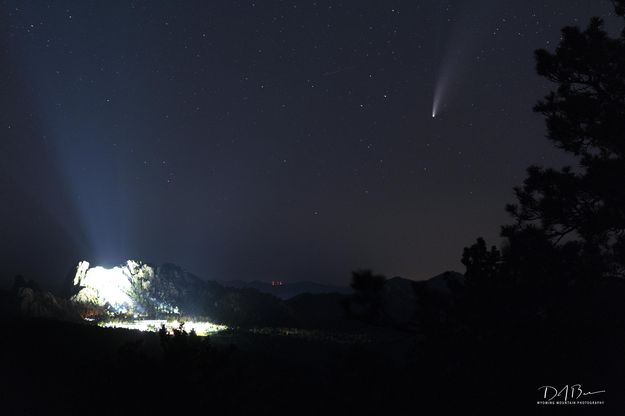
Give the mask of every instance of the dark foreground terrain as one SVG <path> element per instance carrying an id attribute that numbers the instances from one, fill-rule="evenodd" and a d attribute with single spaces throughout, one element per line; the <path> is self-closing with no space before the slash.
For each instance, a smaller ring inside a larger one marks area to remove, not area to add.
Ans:
<path id="1" fill-rule="evenodd" d="M 78 324 L 30 318 L 20 318 L 2 322 L 4 350 L 0 364 L 3 414 L 145 414 L 150 412 L 176 414 L 183 410 L 197 409 L 202 413 L 282 414 L 325 413 L 330 407 L 346 411 L 388 408 L 413 388 L 399 382 L 404 363 L 392 354 L 390 350 L 403 357 L 412 340 L 391 331 L 380 330 L 377 334 L 330 334 L 317 331 L 299 331 L 291 329 L 268 329 L 229 331 L 208 338 L 191 336 L 184 333 L 168 336 L 120 329 L 110 329 Z M 372 337 L 385 338 L 383 345 L 373 342 Z M 389 354 L 380 354 L 381 346 L 388 349 Z"/>
<path id="2" fill-rule="evenodd" d="M 231 330 L 207 338 L 195 337 L 184 332 L 171 335 L 102 328 L 80 324 L 32 318 L 12 318 L 1 322 L 3 350 L 0 361 L 2 414 L 108 414 L 346 414 L 433 414 L 431 408 L 465 414 L 495 408 L 506 414 L 623 414 L 625 378 L 623 334 L 610 337 L 601 326 L 586 322 L 571 322 L 559 328 L 537 327 L 503 331 L 499 338 L 481 338 L 465 333 L 443 342 L 430 343 L 414 332 L 363 326 L 359 331 L 340 332 L 270 328 L 252 330 Z M 599 406 L 536 407 L 537 388 L 543 385 L 561 385 L 579 383 L 592 390 L 607 389 L 600 397 L 606 404 Z"/>

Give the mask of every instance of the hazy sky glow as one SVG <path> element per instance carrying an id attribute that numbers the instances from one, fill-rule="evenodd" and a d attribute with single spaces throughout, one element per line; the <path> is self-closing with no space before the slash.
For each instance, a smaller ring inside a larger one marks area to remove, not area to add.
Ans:
<path id="1" fill-rule="evenodd" d="M 314 280 L 345 285 L 353 268 L 372 268 L 381 273 L 420 279 L 450 269 L 463 270 L 459 262 L 462 248 L 481 235 L 496 243 L 500 224 L 508 221 L 502 207 L 513 198 L 512 187 L 521 181 L 530 163 L 563 164 L 566 159 L 544 139 L 543 121 L 530 110 L 548 86 L 534 74 L 533 49 L 556 46 L 563 24 L 585 24 L 592 15 L 608 16 L 610 1 L 558 0 L 448 2 L 424 1 L 205 2 L 111 1 L 0 2 L 0 130 L 1 258 L 6 281 L 18 273 L 57 285 L 80 259 L 88 259 L 93 264 L 111 265 L 133 258 L 156 263 L 173 262 L 203 277 L 215 279 Z"/>

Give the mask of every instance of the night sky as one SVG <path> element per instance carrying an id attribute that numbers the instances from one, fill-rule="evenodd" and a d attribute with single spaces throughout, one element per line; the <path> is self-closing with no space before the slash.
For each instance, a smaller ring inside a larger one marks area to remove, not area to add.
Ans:
<path id="1" fill-rule="evenodd" d="M 568 159 L 545 139 L 544 121 L 530 109 L 550 88 L 534 71 L 533 50 L 557 46 L 562 25 L 585 25 L 593 14 L 610 20 L 611 4 L 608 0 L 234 1 L 0 1 L 0 259 L 6 283 L 18 272 L 54 287 L 81 258 L 96 264 L 114 264 L 130 258 L 156 263 L 173 262 L 206 279 L 310 280 L 345 285 L 353 269 L 370 268 L 385 275 L 421 279 L 452 269 L 462 271 L 461 250 L 480 235 L 497 244 L 500 225 L 509 221 L 503 207 L 514 200 L 512 187 L 521 183 L 528 164 L 563 165 Z"/>

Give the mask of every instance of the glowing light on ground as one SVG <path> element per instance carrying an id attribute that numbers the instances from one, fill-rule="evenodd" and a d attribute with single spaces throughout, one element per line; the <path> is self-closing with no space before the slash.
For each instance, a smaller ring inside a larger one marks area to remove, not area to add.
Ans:
<path id="1" fill-rule="evenodd" d="M 108 321 L 98 323 L 98 326 L 109 328 L 119 328 L 142 331 L 145 332 L 158 332 L 163 324 L 170 334 L 175 329 L 179 329 L 182 322 L 178 321 L 156 320 L 133 320 L 131 321 Z M 183 327 L 185 331 L 189 332 L 193 329 L 198 336 L 205 336 L 228 329 L 228 326 L 216 324 L 206 321 L 185 321 Z"/>

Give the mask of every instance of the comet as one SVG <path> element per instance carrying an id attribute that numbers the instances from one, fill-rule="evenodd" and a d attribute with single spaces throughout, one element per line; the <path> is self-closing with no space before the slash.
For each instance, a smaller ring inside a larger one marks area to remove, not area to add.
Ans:
<path id="1" fill-rule="evenodd" d="M 452 71 L 448 67 L 443 68 L 435 86 L 432 107 L 432 118 L 437 118 L 438 114 L 439 114 L 442 107 L 443 101 L 447 96 L 449 81 L 451 78 Z"/>
<path id="2" fill-rule="evenodd" d="M 471 62 L 470 57 L 477 48 L 484 30 L 475 31 L 474 27 L 483 28 L 485 22 L 489 22 L 505 2 L 493 2 L 486 0 L 473 0 L 465 2 L 461 2 L 452 8 L 453 17 L 447 40 L 447 44 L 443 51 L 439 68 L 435 82 L 432 107 L 432 118 L 437 118 L 457 91 L 459 86 L 463 69 Z M 450 10 L 446 6 L 445 13 Z"/>
<path id="3" fill-rule="evenodd" d="M 432 108 L 432 118 L 436 118 L 438 114 L 439 110 L 440 102 L 440 96 L 438 93 L 438 89 L 437 89 L 434 96 Z"/>

